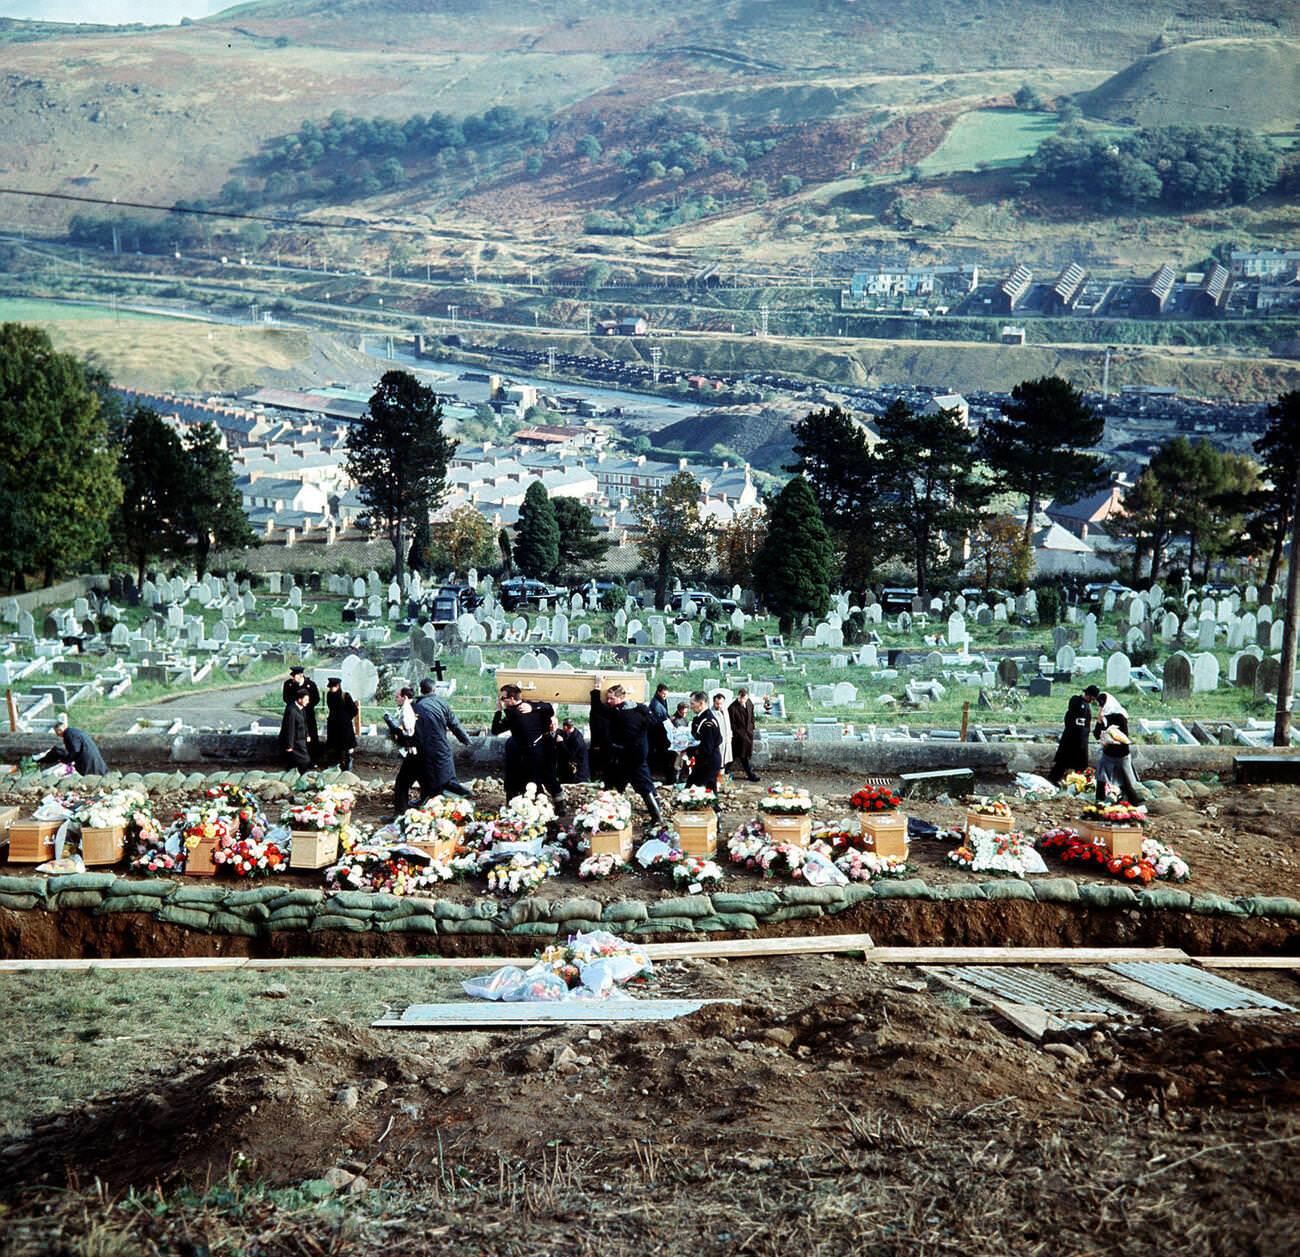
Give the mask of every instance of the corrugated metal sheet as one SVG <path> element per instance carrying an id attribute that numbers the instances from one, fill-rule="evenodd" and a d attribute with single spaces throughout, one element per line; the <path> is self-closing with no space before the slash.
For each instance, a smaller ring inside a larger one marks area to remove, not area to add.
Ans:
<path id="1" fill-rule="evenodd" d="M 1025 966 L 1000 965 L 987 967 L 965 966 L 935 969 L 953 980 L 965 982 L 1009 1002 L 1039 1006 L 1050 1012 L 1092 1012 L 1113 1015 L 1125 1015 L 1129 1010 L 1078 982 L 1058 976 L 1041 968 Z"/>
<path id="2" fill-rule="evenodd" d="M 1124 962 L 1107 966 L 1113 971 L 1163 993 L 1181 1000 L 1193 1007 L 1208 1011 L 1255 1008 L 1264 1008 L 1279 1011 L 1296 1011 L 1292 1006 L 1201 969 L 1187 965 L 1163 962 Z"/>

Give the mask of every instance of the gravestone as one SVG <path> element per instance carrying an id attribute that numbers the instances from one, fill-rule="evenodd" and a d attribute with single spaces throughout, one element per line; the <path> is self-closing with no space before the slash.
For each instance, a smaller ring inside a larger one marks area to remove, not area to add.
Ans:
<path id="1" fill-rule="evenodd" d="M 992 625 L 993 621 L 993 612 L 988 606 L 980 606 L 976 612 L 976 623 L 982 627 L 988 627 Z"/>
<path id="2" fill-rule="evenodd" d="M 1226 647 L 1229 651 L 1239 651 L 1247 641 L 1245 617 L 1233 619 L 1228 627 Z M 1254 638 L 1253 631 L 1250 636 L 1250 641 Z"/>
<path id="3" fill-rule="evenodd" d="M 947 640 L 950 645 L 960 646 L 966 642 L 966 624 L 964 616 L 957 611 L 948 617 L 947 628 Z"/>
<path id="4" fill-rule="evenodd" d="M 286 632 L 297 632 L 299 627 L 298 614 L 296 609 L 288 608 L 284 610 L 283 627 Z"/>
<path id="5" fill-rule="evenodd" d="M 1256 697 L 1275 696 L 1279 688 L 1280 678 L 1280 659 L 1269 656 L 1259 661 L 1256 672 L 1253 692 Z"/>
<path id="6" fill-rule="evenodd" d="M 857 652 L 856 661 L 859 666 L 874 668 L 878 666 L 878 648 L 873 644 L 864 644 Z"/>
<path id="7" fill-rule="evenodd" d="M 746 617 L 744 612 L 738 608 L 731 613 L 729 620 L 731 628 L 736 631 L 743 631 L 746 623 Z"/>
<path id="8" fill-rule="evenodd" d="M 651 643 L 655 646 L 660 647 L 664 646 L 666 641 L 666 621 L 661 617 L 652 617 L 648 622 Z"/>
<path id="9" fill-rule="evenodd" d="M 1261 604 L 1256 611 L 1256 619 L 1257 625 L 1271 622 L 1273 618 L 1273 612 L 1271 607 L 1267 604 Z"/>
<path id="10" fill-rule="evenodd" d="M 1019 666 L 1017 660 L 1009 656 L 1000 660 L 997 666 L 997 681 L 999 686 L 1005 688 L 1013 688 L 1017 686 L 1019 681 Z"/>
<path id="11" fill-rule="evenodd" d="M 1109 614 L 1114 611 L 1116 600 L 1116 596 L 1113 590 L 1108 589 L 1104 591 L 1102 601 L 1102 608 L 1103 614 Z"/>
<path id="12" fill-rule="evenodd" d="M 1098 627 L 1097 618 L 1094 614 L 1090 613 L 1083 619 L 1081 649 L 1086 654 L 1091 654 L 1096 652 L 1098 645 Z"/>
<path id="13" fill-rule="evenodd" d="M 470 668 L 477 672 L 482 667 L 483 659 L 482 651 L 480 646 L 476 644 L 471 644 L 465 648 L 463 659 L 465 667 Z"/>
<path id="14" fill-rule="evenodd" d="M 1171 612 L 1166 612 L 1161 619 L 1160 636 L 1163 644 L 1170 645 L 1177 639 L 1179 627 L 1178 617 Z"/>
<path id="15" fill-rule="evenodd" d="M 897 626 L 897 631 L 901 634 L 910 634 L 912 627 L 912 616 L 907 612 L 901 612 L 898 617 Z"/>
<path id="16" fill-rule="evenodd" d="M 576 639 L 579 644 L 591 641 L 592 632 L 591 627 L 588 623 L 583 623 L 578 625 L 576 632 Z"/>
<path id="17" fill-rule="evenodd" d="M 1258 604 L 1259 600 L 1259 589 L 1253 584 L 1248 584 L 1245 589 L 1245 605 L 1250 606 L 1254 606 Z"/>
<path id="18" fill-rule="evenodd" d="M 299 633 L 299 641 L 300 645 L 315 647 L 316 641 L 316 627 L 307 625 L 300 628 Z"/>
<path id="19" fill-rule="evenodd" d="M 219 643 L 224 644 L 229 641 L 229 628 L 227 623 L 223 620 L 219 620 L 213 627 L 212 632 L 212 640 Z"/>
<path id="20" fill-rule="evenodd" d="M 1117 651 L 1106 660 L 1105 681 L 1105 687 L 1108 691 L 1126 689 L 1131 683 L 1131 664 L 1127 655 Z"/>
<path id="21" fill-rule="evenodd" d="M 1148 609 L 1144 599 L 1139 596 L 1134 598 L 1129 602 L 1128 615 L 1130 626 L 1139 627 L 1148 616 Z"/>
<path id="22" fill-rule="evenodd" d="M 1006 624 L 1008 617 L 1008 611 L 1005 603 L 999 602 L 993 608 L 993 621 L 996 625 L 997 623 Z"/>
<path id="23" fill-rule="evenodd" d="M 1197 636 L 1197 646 L 1200 651 L 1205 652 L 1213 650 L 1216 636 L 1216 623 L 1211 619 L 1203 619 L 1198 623 Z"/>
<path id="24" fill-rule="evenodd" d="M 1056 654 L 1056 672 L 1061 673 L 1072 673 L 1075 665 L 1076 653 L 1072 645 L 1065 643 L 1058 650 Z"/>
<path id="25" fill-rule="evenodd" d="M 1240 688 L 1253 688 L 1259 665 L 1259 659 L 1253 654 L 1244 651 L 1232 657 L 1229 663 L 1229 681 Z"/>
<path id="26" fill-rule="evenodd" d="M 379 619 L 383 613 L 383 609 L 379 595 L 371 595 L 367 600 L 366 614 L 369 619 Z"/>
<path id="27" fill-rule="evenodd" d="M 1141 627 L 1131 627 L 1127 632 L 1125 638 L 1125 650 L 1130 654 L 1140 650 L 1145 644 L 1145 635 Z"/>
<path id="28" fill-rule="evenodd" d="M 1164 700 L 1180 702 L 1188 700 L 1192 692 L 1192 680 L 1193 666 L 1191 658 L 1183 651 L 1173 653 L 1165 660 L 1162 671 Z"/>
<path id="29" fill-rule="evenodd" d="M 570 639 L 570 630 L 568 617 L 562 612 L 557 612 L 552 619 L 550 639 L 560 644 L 568 645 Z"/>
<path id="30" fill-rule="evenodd" d="M 631 641 L 642 631 L 643 627 L 642 623 L 639 619 L 633 618 L 627 622 L 626 629 L 626 640 Z M 679 641 L 681 635 L 679 631 Z"/>
<path id="31" fill-rule="evenodd" d="M 845 681 L 834 684 L 832 700 L 834 706 L 848 706 L 856 703 L 858 698 L 858 690 L 852 683 Z"/>
<path id="32" fill-rule="evenodd" d="M 1057 625 L 1053 630 L 1052 638 L 1053 644 L 1053 649 L 1058 651 L 1070 641 L 1070 635 L 1068 629 L 1061 625 Z"/>
<path id="33" fill-rule="evenodd" d="M 675 633 L 677 644 L 682 647 L 690 647 L 693 643 L 693 625 L 688 621 L 675 624 Z"/>
<path id="34" fill-rule="evenodd" d="M 113 626 L 110 635 L 110 643 L 113 648 L 125 648 L 128 644 L 130 637 L 130 633 L 127 627 L 124 623 L 119 622 Z"/>
<path id="35" fill-rule="evenodd" d="M 1192 689 L 1194 693 L 1213 692 L 1218 688 L 1220 670 L 1218 661 L 1216 656 L 1210 653 L 1197 654 L 1193 664 L 1192 675 Z"/>
<path id="36" fill-rule="evenodd" d="M 21 608 L 16 598 L 9 598 L 4 601 L 3 605 L 2 616 L 5 623 L 16 625 Z"/>
<path id="37" fill-rule="evenodd" d="M 288 606 L 296 610 L 300 610 L 303 605 L 303 597 L 301 588 L 295 585 L 289 592 L 288 599 Z"/>
<path id="38" fill-rule="evenodd" d="M 1028 686 L 1029 697 L 1050 697 L 1052 692 L 1052 684 L 1051 679 L 1045 676 L 1039 675 L 1030 679 Z"/>
<path id="39" fill-rule="evenodd" d="M 367 590 L 365 582 L 360 578 L 356 578 L 352 583 L 352 597 L 359 600 L 364 599 L 367 595 Z M 279 592 L 278 589 L 273 589 L 272 592 Z"/>
<path id="40" fill-rule="evenodd" d="M 1285 624 L 1285 620 L 1280 619 L 1273 622 L 1270 626 L 1269 649 L 1273 651 L 1280 651 L 1282 647 L 1283 637 Z"/>

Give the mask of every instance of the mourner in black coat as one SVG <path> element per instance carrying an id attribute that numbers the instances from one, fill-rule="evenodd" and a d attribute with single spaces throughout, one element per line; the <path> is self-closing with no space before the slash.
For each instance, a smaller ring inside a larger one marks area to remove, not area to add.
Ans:
<path id="1" fill-rule="evenodd" d="M 1082 693 L 1072 696 L 1069 701 L 1053 764 L 1048 776 L 1053 783 L 1058 785 L 1069 772 L 1083 772 L 1089 767 L 1090 753 L 1089 740 L 1090 704 Z"/>
<path id="2" fill-rule="evenodd" d="M 331 765 L 336 764 L 346 771 L 351 771 L 357 742 L 356 724 L 359 716 L 359 708 L 354 698 L 341 687 L 341 678 L 332 677 L 327 680 L 326 702 L 327 719 L 324 763 Z"/>
<path id="3" fill-rule="evenodd" d="M 498 706 L 491 725 L 493 736 L 509 731 L 510 736 L 505 753 L 505 792 L 507 800 L 522 794 L 530 783 L 549 792 L 558 804 L 562 803 L 562 793 L 555 771 L 554 746 L 551 736 L 555 722 L 554 708 L 549 703 L 525 701 L 518 686 L 507 685 L 501 687 Z"/>
<path id="4" fill-rule="evenodd" d="M 628 699 L 622 685 L 613 685 L 602 694 L 597 677 L 598 688 L 591 690 L 591 725 L 593 746 L 597 739 L 597 730 L 606 749 L 603 776 L 605 788 L 621 792 L 630 784 L 645 803 L 654 824 L 663 824 L 648 764 L 648 733 L 655 720 L 646 705 Z"/>
<path id="5" fill-rule="evenodd" d="M 312 760 L 309 749 L 305 709 L 308 698 L 307 691 L 301 690 L 286 705 L 280 732 L 280 750 L 286 765 L 305 771 L 311 768 Z"/>
<path id="6" fill-rule="evenodd" d="M 293 701 L 299 691 L 304 690 L 308 696 L 308 702 L 304 707 L 303 712 L 308 744 L 309 754 L 314 761 L 321 755 L 316 709 L 321 699 L 319 688 L 314 681 L 307 677 L 303 668 L 299 664 L 291 668 L 289 677 L 282 686 L 282 698 L 286 705 Z"/>
<path id="7" fill-rule="evenodd" d="M 62 739 L 63 747 L 61 751 L 56 748 L 56 755 L 59 760 L 73 765 L 77 773 L 84 776 L 102 776 L 108 773 L 107 766 L 94 740 L 83 731 L 69 725 L 67 715 L 59 715 L 53 732 Z"/>
<path id="8" fill-rule="evenodd" d="M 694 713 L 691 728 L 691 736 L 696 744 L 693 749 L 695 760 L 688 779 L 689 786 L 700 786 L 716 791 L 718 775 L 722 766 L 722 731 L 714 711 L 708 704 L 708 698 L 704 692 L 698 691 L 691 696 L 691 706 Z"/>

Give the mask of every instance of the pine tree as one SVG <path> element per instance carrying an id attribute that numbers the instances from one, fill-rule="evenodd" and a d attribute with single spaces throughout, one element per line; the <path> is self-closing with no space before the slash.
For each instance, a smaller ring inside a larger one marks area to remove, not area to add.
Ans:
<path id="1" fill-rule="evenodd" d="M 979 525 L 981 511 L 991 492 L 974 471 L 974 438 L 953 409 L 930 414 L 917 414 L 899 398 L 876 423 L 884 441 L 878 452 L 892 472 L 893 496 L 881 510 L 882 522 L 894 531 L 901 552 L 911 555 L 920 594 L 925 596 L 940 565 L 956 566 L 950 561 L 968 532 Z"/>
<path id="2" fill-rule="evenodd" d="M 405 572 L 408 534 L 422 512 L 426 515 L 437 507 L 446 491 L 446 466 L 456 444 L 442 434 L 442 412 L 434 391 L 405 371 L 389 371 L 382 376 L 365 413 L 348 431 L 346 467 L 375 523 L 382 527 L 393 546 L 396 582 L 401 586 Z"/>
<path id="3" fill-rule="evenodd" d="M 120 499 L 121 487 L 97 393 L 99 376 L 70 355 L 55 352 L 45 331 L 10 322 L 0 326 L 0 569 L 19 587 L 27 573 L 41 572 L 47 585 L 60 573 L 99 555 L 108 537 L 109 523 Z"/>
<path id="4" fill-rule="evenodd" d="M 1300 461 L 1300 389 L 1281 395 L 1269 409 L 1270 425 L 1254 445 L 1255 452 L 1261 456 L 1263 477 L 1272 488 L 1260 500 L 1249 525 L 1251 536 L 1268 547 L 1269 558 L 1265 580 L 1266 584 L 1276 584 L 1286 541 L 1293 527 L 1292 510 Z"/>
<path id="5" fill-rule="evenodd" d="M 537 579 L 547 579 L 555 570 L 559 561 L 559 530 L 554 507 L 541 480 L 533 480 L 526 491 L 515 532 L 513 562 L 525 576 Z"/>
<path id="6" fill-rule="evenodd" d="M 829 606 L 834 559 L 833 546 L 812 490 L 804 478 L 794 478 L 782 489 L 769 509 L 766 538 L 753 563 L 755 588 L 770 611 L 778 614 L 782 633 L 790 633 L 798 616 L 824 614 Z"/>
<path id="7" fill-rule="evenodd" d="M 870 523 L 883 478 L 883 463 L 873 453 L 864 428 L 839 406 L 812 412 L 793 426 L 795 462 L 784 469 L 806 477 L 813 489 L 825 524 L 831 534 L 841 561 L 843 580 L 854 590 L 865 590 L 871 582 L 875 565 L 883 556 L 885 536 Z"/>
<path id="8" fill-rule="evenodd" d="M 558 528 L 559 559 L 556 570 L 552 575 L 558 577 L 561 573 L 581 574 L 605 557 L 608 546 L 607 541 L 595 527 L 590 508 L 575 498 L 560 496 L 552 500 Z"/>
<path id="9" fill-rule="evenodd" d="M 249 523 L 234 478 L 230 456 L 215 425 L 207 422 L 188 432 L 184 451 L 187 465 L 186 490 L 183 514 L 186 528 L 191 537 L 196 567 L 200 577 L 206 572 L 211 550 L 247 549 L 261 544 Z"/>
<path id="10" fill-rule="evenodd" d="M 1038 509 L 1044 498 L 1061 498 L 1072 502 L 1106 484 L 1103 455 L 1083 452 L 1103 439 L 1106 421 L 1084 402 L 1083 395 L 1063 378 L 1051 376 L 1019 383 L 1012 389 L 1012 400 L 1002 406 L 1003 418 L 986 421 L 981 430 L 980 453 L 1004 488 L 1026 494 L 1028 502 L 1025 536 L 1029 542 L 1035 529 Z"/>

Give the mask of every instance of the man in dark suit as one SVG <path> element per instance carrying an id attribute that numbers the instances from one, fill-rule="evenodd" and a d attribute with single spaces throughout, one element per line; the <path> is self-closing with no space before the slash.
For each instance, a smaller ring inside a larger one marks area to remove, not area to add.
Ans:
<path id="1" fill-rule="evenodd" d="M 53 733 L 63 741 L 62 752 L 56 749 L 55 754 L 60 761 L 73 764 L 77 773 L 84 776 L 104 776 L 109 770 L 94 740 L 85 732 L 70 726 L 66 713 L 62 713 L 57 717 Z"/>
<path id="2" fill-rule="evenodd" d="M 282 686 L 282 698 L 287 705 L 293 701 L 300 690 L 307 692 L 308 701 L 303 707 L 303 716 L 307 733 L 308 751 L 314 763 L 321 755 L 316 710 L 321 698 L 319 688 L 314 681 L 306 676 L 304 668 L 300 665 L 295 665 L 290 668 L 289 676 Z"/>
<path id="3" fill-rule="evenodd" d="M 688 779 L 688 785 L 701 786 L 716 792 L 722 765 L 722 732 L 714 710 L 709 706 L 708 697 L 703 691 L 695 691 L 691 697 L 691 707 L 694 714 L 691 729 L 692 738 L 694 742 L 694 763 Z"/>
<path id="4" fill-rule="evenodd" d="M 308 691 L 304 688 L 295 693 L 286 704 L 280 732 L 280 750 L 286 766 L 307 772 L 312 766 L 312 759 L 310 755 L 305 711 L 309 698 Z"/>
<path id="5" fill-rule="evenodd" d="M 749 782 L 757 781 L 758 777 L 753 771 L 751 764 L 754 744 L 755 718 L 754 708 L 745 687 L 737 689 L 736 696 L 728 708 L 731 729 L 733 762 L 744 771 Z"/>
<path id="6" fill-rule="evenodd" d="M 556 736 L 557 775 L 562 783 L 576 783 L 589 781 L 590 775 L 588 749 L 584 736 L 571 719 L 566 718 Z"/>
<path id="7" fill-rule="evenodd" d="M 548 703 L 525 700 L 519 686 L 505 685 L 500 688 L 498 706 L 492 721 L 491 732 L 495 736 L 508 731 L 510 735 L 506 748 L 505 779 L 504 784 L 507 801 L 523 793 L 530 783 L 547 791 L 555 799 L 557 814 L 563 809 L 563 794 L 556 776 L 552 734 L 555 724 L 554 708 Z"/>
<path id="8" fill-rule="evenodd" d="M 622 793 L 629 784 L 642 799 L 653 823 L 660 826 L 663 822 L 647 760 L 649 730 L 654 721 L 647 706 L 629 699 L 622 685 L 613 685 L 601 695 L 602 676 L 596 676 L 597 687 L 591 691 L 591 715 L 592 741 L 596 741 L 598 728 L 607 751 L 603 772 L 605 788 Z"/>
<path id="9" fill-rule="evenodd" d="M 449 731 L 464 745 L 470 745 L 469 738 L 448 704 L 435 693 L 434 683 L 428 677 L 420 683 L 421 698 L 414 704 L 416 719 L 414 738 L 420 762 L 419 775 L 422 792 L 422 801 L 438 794 L 453 793 L 468 798 L 473 797 L 472 792 L 456 779 L 454 760 L 447 736 Z"/>
<path id="10" fill-rule="evenodd" d="M 329 677 L 327 683 L 326 699 L 327 715 L 326 740 L 323 763 L 331 765 L 336 764 L 345 771 L 351 771 L 357 742 L 357 725 L 359 721 L 359 708 L 351 694 L 343 690 L 340 677 Z"/>

